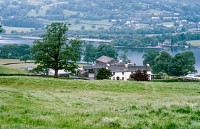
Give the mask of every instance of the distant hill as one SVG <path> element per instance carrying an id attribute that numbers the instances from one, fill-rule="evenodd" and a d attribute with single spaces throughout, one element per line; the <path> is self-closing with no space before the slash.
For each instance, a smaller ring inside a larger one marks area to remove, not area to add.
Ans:
<path id="1" fill-rule="evenodd" d="M 13 27 L 19 27 L 30 28 L 30 31 L 38 30 L 42 29 L 48 24 L 56 21 L 63 22 L 67 22 L 71 23 L 70 29 L 75 30 L 98 30 L 109 29 L 113 27 L 128 27 L 138 29 L 147 27 L 154 27 L 156 17 L 158 22 L 167 26 L 171 26 L 175 23 L 170 23 L 164 24 L 167 22 L 175 22 L 177 17 L 180 20 L 187 20 L 193 22 L 199 22 L 200 11 L 199 4 L 200 4 L 199 0 L 182 0 L 181 2 L 178 0 L 120 0 L 55 0 L 16 0 L 12 1 L 6 0 L 2 0 L 0 3 L 0 15 L 4 26 L 12 27 L 7 29 L 12 33 L 17 33 L 13 31 Z M 155 18 L 152 22 L 152 17 Z M 23 32 L 23 30 L 20 31 Z"/>

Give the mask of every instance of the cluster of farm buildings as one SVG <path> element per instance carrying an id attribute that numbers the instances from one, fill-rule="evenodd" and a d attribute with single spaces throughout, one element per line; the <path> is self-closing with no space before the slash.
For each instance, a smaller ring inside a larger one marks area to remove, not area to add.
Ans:
<path id="1" fill-rule="evenodd" d="M 83 66 L 83 67 L 79 69 L 79 74 L 83 74 L 88 73 L 86 74 L 88 79 L 92 80 L 96 79 L 96 75 L 97 75 L 99 69 L 104 68 L 105 68 L 111 71 L 112 75 L 110 78 L 112 80 L 125 80 L 125 81 L 130 79 L 130 75 L 135 73 L 138 70 L 143 71 L 147 71 L 148 77 L 149 75 L 149 80 L 151 80 L 151 76 L 152 74 L 150 66 L 146 65 L 147 66 L 138 66 L 135 64 L 133 64 L 129 61 L 128 61 L 125 63 L 121 61 L 118 61 L 114 59 L 107 56 L 102 56 L 95 60 L 97 61 L 92 65 Z M 70 73 L 63 71 L 65 70 L 59 70 L 58 73 L 59 75 L 68 74 Z M 49 73 L 49 75 L 54 75 L 54 71 L 52 70 L 50 70 Z"/>

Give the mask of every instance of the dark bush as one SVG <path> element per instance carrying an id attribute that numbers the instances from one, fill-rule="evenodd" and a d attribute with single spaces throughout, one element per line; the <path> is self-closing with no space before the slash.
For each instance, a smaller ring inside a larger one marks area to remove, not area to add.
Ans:
<path id="1" fill-rule="evenodd" d="M 102 69 L 99 69 L 96 77 L 98 80 L 109 79 L 112 75 L 111 71 L 105 68 L 100 68 Z"/>
<path id="2" fill-rule="evenodd" d="M 142 72 L 141 70 L 137 70 L 136 72 L 130 75 L 130 79 L 132 80 L 141 81 L 148 81 L 149 79 L 149 75 L 148 75 L 146 70 L 145 70 Z"/>

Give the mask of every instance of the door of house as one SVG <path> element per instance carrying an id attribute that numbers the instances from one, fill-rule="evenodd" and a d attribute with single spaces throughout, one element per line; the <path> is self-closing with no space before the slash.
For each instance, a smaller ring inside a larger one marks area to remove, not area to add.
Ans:
<path id="1" fill-rule="evenodd" d="M 117 77 L 117 80 L 120 80 L 120 77 Z"/>

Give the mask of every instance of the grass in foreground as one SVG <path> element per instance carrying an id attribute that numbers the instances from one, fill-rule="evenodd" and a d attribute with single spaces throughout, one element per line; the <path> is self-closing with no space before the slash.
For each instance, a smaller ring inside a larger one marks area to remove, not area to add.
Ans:
<path id="1" fill-rule="evenodd" d="M 179 83 L 141 82 L 106 81 L 108 80 L 100 81 L 68 80 L 43 78 L 23 77 L 0 77 L 0 128 L 54 128 L 115 128 L 167 128 L 200 128 L 200 82 L 190 83 Z"/>

